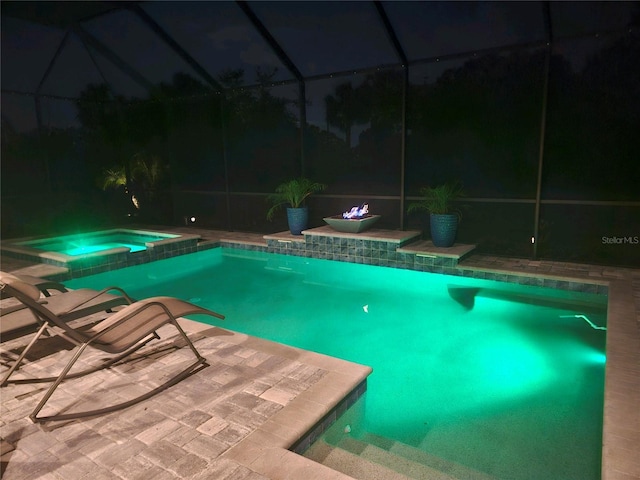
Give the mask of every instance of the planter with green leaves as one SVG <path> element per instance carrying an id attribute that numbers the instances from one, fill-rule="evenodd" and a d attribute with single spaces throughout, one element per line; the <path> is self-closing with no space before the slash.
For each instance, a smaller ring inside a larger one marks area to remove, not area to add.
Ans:
<path id="1" fill-rule="evenodd" d="M 294 235 L 301 235 L 302 230 L 306 230 L 308 223 L 308 209 L 305 204 L 306 199 L 312 194 L 324 190 L 327 186 L 321 183 L 314 182 L 304 177 L 300 177 L 283 183 L 277 186 L 274 193 L 268 196 L 266 200 L 273 204 L 267 213 L 267 219 L 272 220 L 274 216 L 281 208 L 286 206 L 290 232 Z"/>
<path id="2" fill-rule="evenodd" d="M 455 243 L 460 215 L 460 211 L 453 206 L 453 202 L 463 196 L 465 196 L 461 185 L 457 183 L 448 183 L 433 187 L 424 187 L 420 190 L 421 200 L 409 204 L 408 209 L 408 213 L 419 211 L 427 211 L 430 215 L 430 226 L 431 236 L 434 246 L 441 247 L 450 247 Z"/>

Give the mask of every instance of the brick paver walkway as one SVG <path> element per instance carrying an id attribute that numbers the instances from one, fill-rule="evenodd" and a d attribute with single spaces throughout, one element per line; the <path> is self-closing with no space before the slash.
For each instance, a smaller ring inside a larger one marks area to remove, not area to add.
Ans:
<path id="1" fill-rule="evenodd" d="M 12 384 L 2 389 L 2 438 L 15 449 L 2 457 L 3 480 L 52 479 L 172 479 L 177 478 L 231 480 L 256 480 L 269 478 L 221 455 L 237 444 L 327 374 L 327 370 L 290 358 L 229 342 L 230 333 L 214 328 L 191 335 L 198 349 L 208 360 L 209 366 L 156 396 L 133 407 L 106 415 L 79 420 L 33 424 L 27 417 L 43 393 L 43 384 Z M 125 364 L 62 384 L 42 413 L 51 413 L 57 409 L 96 408 L 147 388 L 192 359 L 190 350 L 175 344 L 172 327 L 162 327 L 161 334 L 169 337 Z M 64 348 L 53 354 L 29 361 L 24 371 L 16 375 L 53 373 L 71 353 Z M 22 338 L 3 344 L 0 352 L 4 365 L 26 339 Z M 92 353 L 86 359 L 95 360 L 102 354 Z"/>

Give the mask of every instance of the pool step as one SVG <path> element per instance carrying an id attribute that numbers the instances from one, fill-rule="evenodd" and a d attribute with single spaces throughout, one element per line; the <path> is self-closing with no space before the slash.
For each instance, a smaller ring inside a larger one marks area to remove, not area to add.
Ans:
<path id="1" fill-rule="evenodd" d="M 390 440 L 387 438 L 368 433 L 363 436 L 362 441 L 387 451 L 391 454 L 400 458 L 407 459 L 449 476 L 445 478 L 455 478 L 461 480 L 497 480 L 493 476 L 473 469 L 428 453 L 422 450 L 400 442 Z"/>
<path id="2" fill-rule="evenodd" d="M 316 442 L 304 455 L 325 465 L 362 480 L 382 478 L 386 479 L 447 480 L 496 480 L 492 476 L 429 454 L 408 445 L 371 434 L 367 434 L 361 439 L 356 439 L 348 436 L 341 439 L 337 445 L 333 446 L 321 441 Z M 372 472 L 385 473 L 380 476 L 374 476 Z"/>
<path id="3" fill-rule="evenodd" d="M 304 456 L 328 467 L 348 475 L 358 480 L 411 480 L 423 478 L 442 480 L 449 480 L 449 477 L 427 476 L 420 477 L 404 475 L 385 466 L 378 462 L 371 461 L 347 450 L 329 445 L 320 439 L 312 445 L 305 453 Z"/>

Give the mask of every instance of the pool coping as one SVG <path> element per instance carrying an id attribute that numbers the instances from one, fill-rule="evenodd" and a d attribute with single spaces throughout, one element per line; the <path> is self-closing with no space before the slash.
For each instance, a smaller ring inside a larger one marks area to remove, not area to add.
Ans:
<path id="1" fill-rule="evenodd" d="M 224 452 L 220 457 L 231 460 L 272 480 L 298 479 L 353 480 L 351 476 L 339 472 L 296 453 L 292 449 L 305 435 L 315 439 L 317 429 L 324 430 L 338 417 L 336 410 L 341 404 L 344 411 L 355 402 L 366 390 L 366 380 L 373 370 L 368 366 L 233 331 L 222 329 L 231 334 L 225 337 L 225 342 L 275 355 L 320 368 L 328 373 L 306 390 L 295 397 L 288 404 L 236 444 Z M 211 330 L 212 326 L 187 319 L 181 319 L 181 323 L 188 334 Z"/>
<path id="2" fill-rule="evenodd" d="M 609 295 L 607 311 L 608 322 L 607 327 L 604 403 L 603 407 L 602 480 L 609 480 L 631 478 L 640 478 L 640 461 L 637 454 L 640 449 L 640 366 L 640 336 L 637 311 L 633 301 L 634 289 L 631 282 L 620 280 L 612 280 L 609 284 Z"/>

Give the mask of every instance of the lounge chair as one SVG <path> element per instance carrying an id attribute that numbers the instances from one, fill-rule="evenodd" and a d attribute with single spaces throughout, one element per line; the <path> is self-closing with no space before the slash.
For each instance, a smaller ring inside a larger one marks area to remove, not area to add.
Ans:
<path id="1" fill-rule="evenodd" d="M 41 291 L 43 295 L 47 297 L 51 296 L 50 290 L 55 290 L 62 293 L 68 292 L 68 289 L 61 283 L 48 279 L 30 275 L 16 274 L 15 273 L 11 274 L 1 271 L 0 272 L 0 277 L 7 275 L 12 275 L 22 281 L 37 287 Z M 26 308 L 25 306 L 18 302 L 13 303 L 5 301 L 0 308 L 0 316 L 6 315 L 14 311 Z M 10 325 L 6 322 L 3 322 L 0 326 L 0 336 L 10 331 L 26 326 L 30 323 L 33 324 L 33 322 L 27 322 L 23 325 L 20 321 L 15 325 Z M 6 300 L 4 296 L 0 296 L 0 300 Z"/>
<path id="2" fill-rule="evenodd" d="M 50 290 L 55 290 L 59 292 L 67 292 L 68 290 L 62 283 L 49 279 L 23 274 L 12 273 L 13 276 L 24 282 L 35 286 L 42 292 L 44 296 L 49 297 L 51 294 Z M 8 274 L 8 273 L 0 271 L 0 276 Z"/>
<path id="3" fill-rule="evenodd" d="M 38 301 L 40 292 L 33 286 L 12 278 L 8 278 L 0 283 L 0 288 L 21 301 L 50 329 L 57 334 L 78 346 L 77 350 L 50 387 L 29 417 L 34 422 L 74 419 L 106 413 L 130 406 L 150 397 L 180 381 L 206 365 L 206 359 L 202 357 L 177 321 L 179 317 L 194 314 L 208 315 L 223 319 L 223 315 L 173 297 L 152 297 L 126 306 L 114 313 L 104 320 L 87 329 L 75 329 L 50 311 L 47 307 Z M 58 387 L 64 380 L 105 368 L 121 360 L 154 339 L 160 339 L 157 330 L 168 323 L 174 326 L 192 351 L 196 361 L 161 385 L 131 400 L 107 407 L 88 411 L 38 417 L 38 414 Z M 70 370 L 88 346 L 116 356 L 108 361 L 83 372 L 70 374 Z"/>
<path id="4" fill-rule="evenodd" d="M 23 280 L 25 276 L 0 272 L 0 282 L 4 282 L 8 279 L 20 281 L 38 290 L 39 302 L 46 305 L 49 310 L 59 317 L 67 322 L 102 311 L 109 312 L 114 308 L 123 305 L 129 305 L 134 301 L 125 291 L 117 287 L 110 287 L 99 291 L 86 288 L 68 291 L 63 285 L 44 280 L 40 283 L 37 277 L 26 276 L 27 281 Z M 0 309 L 0 338 L 5 341 L 7 336 L 26 333 L 29 327 L 38 326 L 42 327 L 42 322 L 26 306 L 23 302 L 17 301 L 9 305 L 3 305 Z M 47 290 L 55 289 L 62 293 L 52 295 L 40 294 L 43 288 Z M 3 291 L 2 297 L 5 304 L 9 301 L 7 292 Z M 1 386 L 6 379 L 3 379 L 0 383 Z"/>

